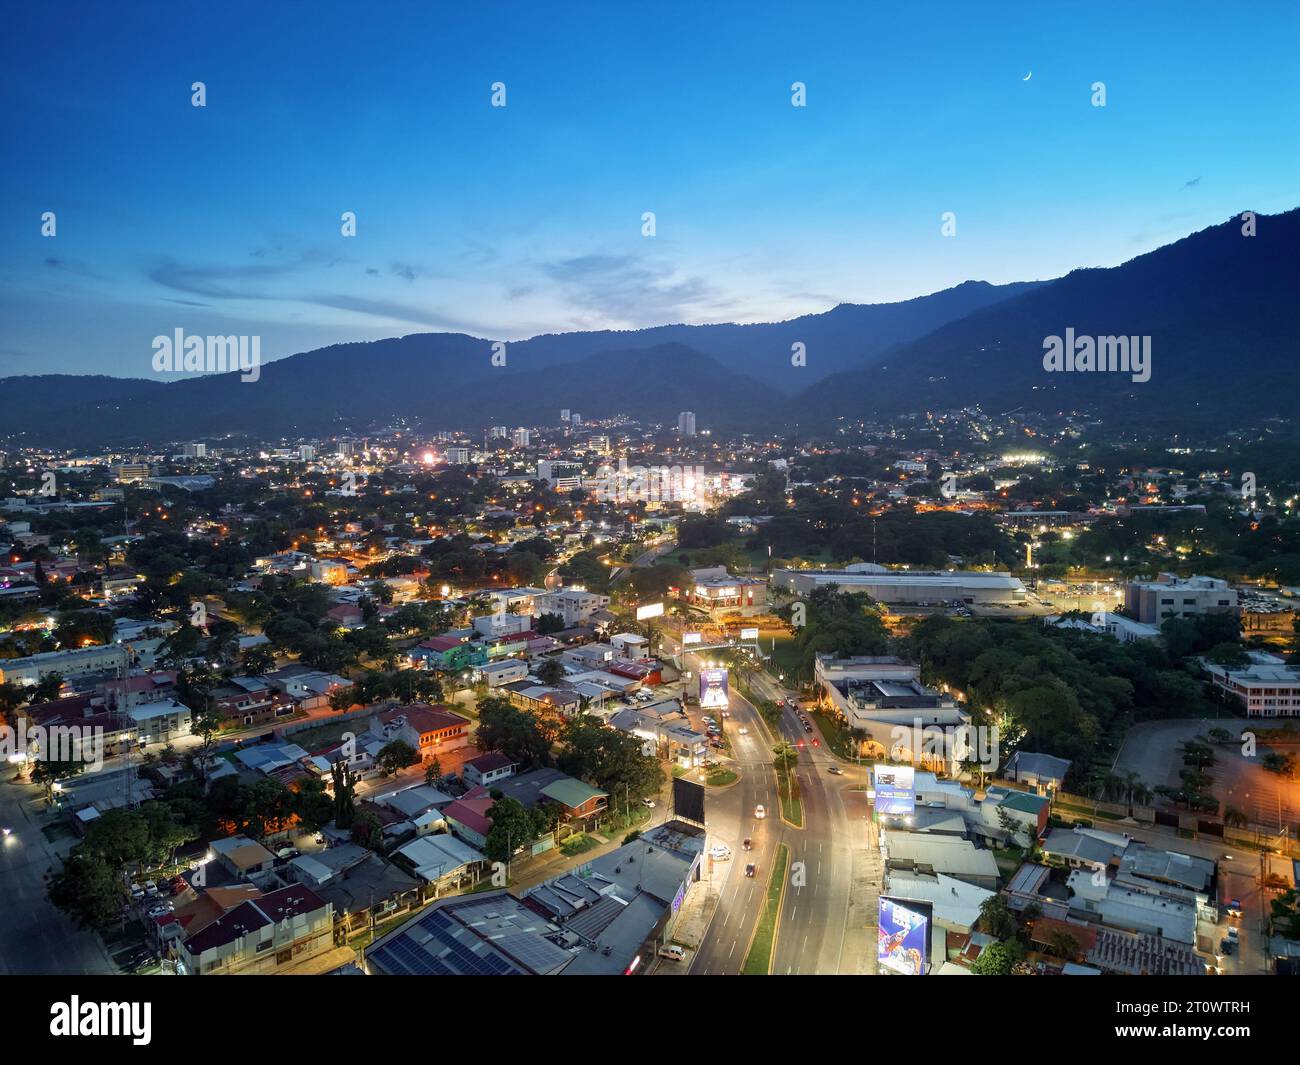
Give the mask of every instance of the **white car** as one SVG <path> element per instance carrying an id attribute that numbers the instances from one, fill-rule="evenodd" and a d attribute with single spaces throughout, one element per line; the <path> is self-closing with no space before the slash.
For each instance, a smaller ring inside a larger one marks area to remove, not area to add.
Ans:
<path id="1" fill-rule="evenodd" d="M 1234 925 L 1227 928 L 1227 940 L 1234 944 L 1234 945 L 1238 943 L 1239 937 L 1238 927 Z"/>
<path id="2" fill-rule="evenodd" d="M 764 819 L 766 815 L 765 809 L 762 804 L 756 805 L 754 815 L 756 819 Z"/>
<path id="3" fill-rule="evenodd" d="M 642 801 L 643 806 L 648 809 L 652 809 L 656 808 L 656 804 L 654 800 L 645 797 Z"/>
<path id="4" fill-rule="evenodd" d="M 148 912 L 149 918 L 157 918 L 173 912 L 174 908 L 173 904 L 169 902 L 164 902 L 151 907 Z"/>
<path id="5" fill-rule="evenodd" d="M 719 844 L 713 846 L 710 850 L 710 857 L 716 861 L 723 861 L 731 859 L 731 850 L 725 845 Z"/>
<path id="6" fill-rule="evenodd" d="M 742 725 L 738 730 L 738 734 L 742 736 L 748 735 L 748 729 Z"/>

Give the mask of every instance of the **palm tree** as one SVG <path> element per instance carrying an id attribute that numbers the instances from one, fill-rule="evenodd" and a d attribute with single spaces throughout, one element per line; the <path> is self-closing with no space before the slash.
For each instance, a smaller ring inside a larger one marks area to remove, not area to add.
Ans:
<path id="1" fill-rule="evenodd" d="M 1226 825 L 1234 827 L 1244 827 L 1248 821 L 1247 815 L 1239 807 L 1232 805 L 1226 805 L 1223 812 L 1223 818 Z"/>

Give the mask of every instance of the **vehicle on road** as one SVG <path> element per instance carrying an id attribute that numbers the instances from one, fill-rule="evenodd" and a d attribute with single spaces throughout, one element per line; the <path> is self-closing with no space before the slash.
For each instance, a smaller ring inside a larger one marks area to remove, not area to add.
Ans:
<path id="1" fill-rule="evenodd" d="M 657 954 L 661 958 L 678 961 L 684 960 L 685 956 L 684 950 L 681 946 L 674 944 L 659 947 Z"/>
<path id="2" fill-rule="evenodd" d="M 297 849 L 291 846 L 285 846 L 276 851 L 276 857 L 282 859 L 288 859 L 298 857 L 300 853 Z"/>
<path id="3" fill-rule="evenodd" d="M 1233 898 L 1227 902 L 1225 908 L 1229 917 L 1239 918 L 1243 916 L 1243 909 L 1241 900 Z"/>
<path id="4" fill-rule="evenodd" d="M 716 861 L 723 861 L 731 859 L 731 851 L 726 845 L 719 844 L 713 846 L 710 850 L 710 857 Z"/>
<path id="5" fill-rule="evenodd" d="M 1229 926 L 1227 930 L 1227 940 L 1235 946 L 1239 940 L 1239 931 L 1237 926 Z"/>
<path id="6" fill-rule="evenodd" d="M 12 830 L 9 826 L 0 827 L 0 837 L 9 838 L 12 834 Z"/>
<path id="7" fill-rule="evenodd" d="M 1220 943 L 1220 950 L 1223 955 L 1230 956 L 1233 952 L 1233 941 L 1226 939 Z"/>
<path id="8" fill-rule="evenodd" d="M 742 736 L 748 735 L 748 729 L 742 725 L 738 730 L 738 734 Z"/>
<path id="9" fill-rule="evenodd" d="M 755 863 L 748 863 L 745 867 L 745 876 L 748 878 L 755 878 L 757 867 Z"/>
<path id="10" fill-rule="evenodd" d="M 743 850 L 748 851 L 752 849 L 752 838 L 747 837 L 742 840 L 742 846 Z"/>
<path id="11" fill-rule="evenodd" d="M 828 766 L 827 772 L 833 775 L 843 775 L 844 771 L 842 768 L 836 765 Z"/>
<path id="12" fill-rule="evenodd" d="M 650 809 L 656 808 L 656 804 L 654 800 L 647 798 L 642 798 L 642 804 L 645 808 Z"/>
<path id="13" fill-rule="evenodd" d="M 756 819 L 764 819 L 766 815 L 765 809 L 762 804 L 756 805 L 754 815 Z"/>
<path id="14" fill-rule="evenodd" d="M 805 722 L 804 726 L 805 732 L 809 733 L 813 733 L 813 726 L 809 723 Z"/>

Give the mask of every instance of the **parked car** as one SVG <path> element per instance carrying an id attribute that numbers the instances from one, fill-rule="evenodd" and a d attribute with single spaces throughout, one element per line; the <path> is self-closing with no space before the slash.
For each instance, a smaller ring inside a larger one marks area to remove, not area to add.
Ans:
<path id="1" fill-rule="evenodd" d="M 1234 946 L 1239 942 L 1239 932 L 1238 927 L 1234 925 L 1227 928 L 1227 938 Z"/>
<path id="2" fill-rule="evenodd" d="M 671 960 L 678 961 L 684 960 L 685 954 L 684 950 L 681 946 L 674 944 L 669 944 L 660 947 L 657 952 L 659 957 Z"/>
<path id="3" fill-rule="evenodd" d="M 1243 908 L 1240 900 L 1235 898 L 1228 901 L 1225 907 L 1227 913 L 1229 917 L 1239 918 L 1243 916 Z"/>
<path id="4" fill-rule="evenodd" d="M 171 902 L 161 902 L 148 909 L 148 916 L 152 919 L 160 917 L 172 912 L 175 908 Z"/>
<path id="5" fill-rule="evenodd" d="M 650 809 L 656 808 L 656 804 L 655 801 L 649 798 L 642 798 L 642 804 L 645 808 Z"/>
<path id="6" fill-rule="evenodd" d="M 172 895 L 179 895 L 189 888 L 188 882 L 181 876 L 176 876 L 169 882 L 170 890 Z"/>
<path id="7" fill-rule="evenodd" d="M 809 723 L 805 722 L 804 727 L 806 733 L 813 733 L 813 726 Z"/>
<path id="8" fill-rule="evenodd" d="M 710 857 L 716 861 L 722 861 L 731 859 L 731 851 L 726 845 L 720 844 L 716 844 L 710 850 Z"/>
<path id="9" fill-rule="evenodd" d="M 1220 945 L 1220 952 L 1226 956 L 1230 956 L 1233 952 L 1233 941 L 1229 939 L 1224 939 Z"/>
<path id="10" fill-rule="evenodd" d="M 289 859 L 299 856 L 300 852 L 295 847 L 289 846 L 285 846 L 276 851 L 276 857 L 282 859 Z"/>

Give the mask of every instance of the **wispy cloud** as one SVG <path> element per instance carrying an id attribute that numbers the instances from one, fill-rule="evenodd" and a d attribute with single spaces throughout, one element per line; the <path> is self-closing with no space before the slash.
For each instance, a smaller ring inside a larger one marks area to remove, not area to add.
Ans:
<path id="1" fill-rule="evenodd" d="M 671 264 L 627 255 L 589 254 L 539 264 L 540 271 L 561 287 L 565 296 L 578 307 L 599 314 L 612 322 L 635 325 L 639 324 L 682 321 L 703 313 L 719 313 L 734 305 L 734 301 L 720 289 L 697 276 L 682 276 Z"/>

